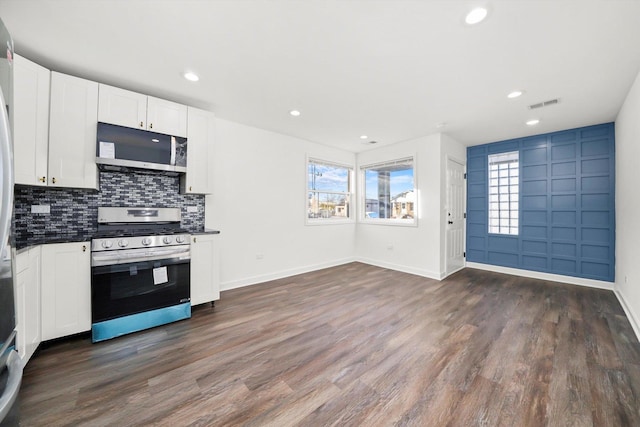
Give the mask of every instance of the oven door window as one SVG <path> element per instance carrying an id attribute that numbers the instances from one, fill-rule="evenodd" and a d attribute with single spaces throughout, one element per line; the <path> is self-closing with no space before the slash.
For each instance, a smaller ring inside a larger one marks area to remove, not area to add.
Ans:
<path id="1" fill-rule="evenodd" d="M 106 266 L 92 267 L 92 319 L 94 323 L 123 316 L 184 303 L 190 301 L 190 266 L 189 261 L 181 260 L 156 260 Z"/>

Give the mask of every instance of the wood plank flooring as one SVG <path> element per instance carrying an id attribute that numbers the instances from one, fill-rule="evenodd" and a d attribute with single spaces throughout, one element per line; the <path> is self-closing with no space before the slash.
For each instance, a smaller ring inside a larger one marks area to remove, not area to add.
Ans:
<path id="1" fill-rule="evenodd" d="M 131 425 L 200 426 L 640 426 L 640 346 L 613 292 L 465 269 L 441 282 L 358 263 L 354 263 L 226 292 L 214 307 L 197 306 L 191 319 L 97 344 L 82 336 L 42 348 L 26 368 L 20 398 L 21 426 L 127 426 Z"/>

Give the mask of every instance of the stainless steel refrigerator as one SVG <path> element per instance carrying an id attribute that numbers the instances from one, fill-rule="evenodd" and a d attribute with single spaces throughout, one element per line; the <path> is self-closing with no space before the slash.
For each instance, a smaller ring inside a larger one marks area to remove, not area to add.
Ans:
<path id="1" fill-rule="evenodd" d="M 13 42 L 1 19 L 0 22 L 0 169 L 0 313 L 0 425 L 9 426 L 18 424 L 16 405 L 16 401 L 22 378 L 22 362 L 15 348 L 16 325 L 13 268 L 15 252 L 12 248 L 11 227 L 11 220 L 13 208 L 13 190 L 14 186 L 12 144 L 10 133 L 9 116 L 11 109 L 13 92 L 12 88 L 13 78 L 12 74 L 13 48 Z"/>

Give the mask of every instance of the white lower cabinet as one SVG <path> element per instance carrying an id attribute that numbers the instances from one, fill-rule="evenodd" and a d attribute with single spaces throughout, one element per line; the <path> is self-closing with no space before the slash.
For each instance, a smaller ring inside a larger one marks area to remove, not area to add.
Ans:
<path id="1" fill-rule="evenodd" d="M 48 340 L 91 330 L 91 291 L 90 248 L 89 242 L 74 242 L 42 245 L 42 262 L 41 275 L 42 279 L 41 302 L 42 324 L 42 341 Z"/>
<path id="2" fill-rule="evenodd" d="M 191 268 L 190 272 L 191 294 L 191 304 L 192 306 L 208 302 L 212 302 L 220 299 L 219 258 L 218 235 L 213 234 L 192 235 L 191 250 Z"/>
<path id="3" fill-rule="evenodd" d="M 41 288 L 41 246 L 36 246 L 17 254 L 16 259 L 16 321 L 17 331 L 16 344 L 18 352 L 25 365 L 34 353 L 41 341 L 41 300 L 40 296 Z"/>

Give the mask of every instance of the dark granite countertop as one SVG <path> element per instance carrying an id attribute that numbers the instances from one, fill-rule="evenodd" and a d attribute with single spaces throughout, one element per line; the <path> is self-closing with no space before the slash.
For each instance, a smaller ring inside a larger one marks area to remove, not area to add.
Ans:
<path id="1" fill-rule="evenodd" d="M 205 228 L 203 229 L 195 232 L 191 232 L 191 234 L 196 235 L 216 234 L 218 234 L 222 233 L 218 230 L 217 230 Z"/>
<path id="2" fill-rule="evenodd" d="M 28 236 L 25 238 L 16 239 L 15 244 L 16 250 L 19 250 L 30 247 L 44 244 L 59 243 L 82 242 L 90 242 L 94 233 L 84 232 L 82 233 L 69 233 L 67 234 L 55 233 L 36 234 Z"/>

